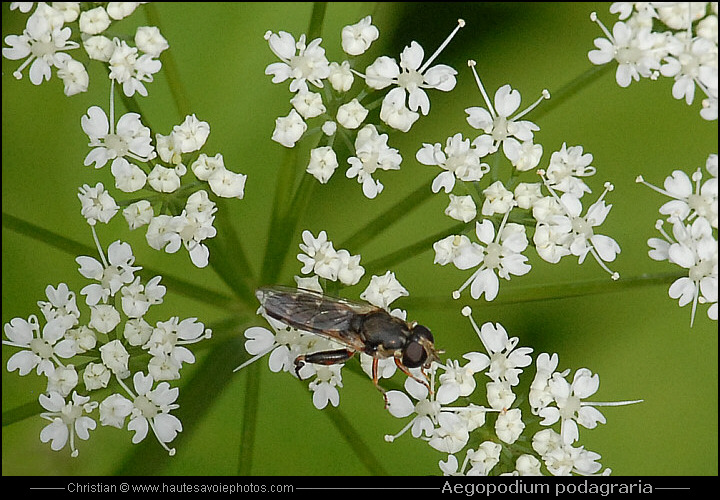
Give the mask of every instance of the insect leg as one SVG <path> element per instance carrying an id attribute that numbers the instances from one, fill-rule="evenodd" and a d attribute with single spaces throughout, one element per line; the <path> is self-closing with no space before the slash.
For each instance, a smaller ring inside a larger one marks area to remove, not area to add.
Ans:
<path id="1" fill-rule="evenodd" d="M 425 386 L 430 394 L 433 394 L 432 388 L 430 386 L 429 382 L 427 378 L 427 374 L 423 370 L 422 372 L 425 377 L 424 380 L 419 378 L 414 375 L 404 366 L 399 358 L 395 356 L 395 362 L 397 367 L 404 373 L 409 377 Z"/>
<path id="2" fill-rule="evenodd" d="M 331 365 L 345 362 L 355 354 L 355 351 L 348 349 L 337 349 L 339 350 L 323 351 L 298 356 L 294 361 L 296 374 L 300 379 L 299 371 L 306 363 L 326 365 Z"/>
<path id="3" fill-rule="evenodd" d="M 387 409 L 389 405 L 385 389 L 380 386 L 378 382 L 379 379 L 378 374 L 378 363 L 379 361 L 377 357 L 373 357 L 372 366 L 372 374 L 373 382 L 375 386 L 382 394 L 384 399 L 385 409 Z"/>

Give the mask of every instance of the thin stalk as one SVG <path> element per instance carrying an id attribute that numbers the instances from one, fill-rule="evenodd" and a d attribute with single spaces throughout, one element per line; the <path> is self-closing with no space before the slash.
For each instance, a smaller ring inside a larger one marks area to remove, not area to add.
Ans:
<path id="1" fill-rule="evenodd" d="M 356 252 L 363 246 L 381 234 L 385 230 L 400 219 L 399 214 L 406 215 L 423 204 L 426 201 L 430 199 L 432 195 L 431 189 L 424 183 L 414 191 L 369 222 L 340 244 L 339 247 L 351 249 Z"/>
<path id="2" fill-rule="evenodd" d="M 599 66 L 594 66 L 567 83 L 556 91 L 551 91 L 551 98 L 533 111 L 533 120 L 536 121 L 540 117 L 546 114 L 572 97 L 577 94 L 586 87 L 604 75 L 612 69 L 611 63 Z"/>
<path id="3" fill-rule="evenodd" d="M 661 274 L 643 275 L 628 278 L 624 277 L 616 281 L 609 279 L 562 283 L 519 286 L 507 290 L 491 302 L 482 301 L 483 307 L 570 298 L 620 292 L 642 287 L 667 285 L 682 277 L 682 273 L 665 273 Z M 438 297 L 407 297 L 403 299 L 407 307 L 416 307 L 442 309 L 450 307 L 458 307 L 459 301 L 451 298 L 449 291 L 446 298 Z"/>
<path id="4" fill-rule="evenodd" d="M 182 82 L 174 56 L 172 49 L 163 51 L 160 57 L 172 97 L 180 117 L 184 117 L 191 114 L 191 105 L 185 88 Z M 157 9 L 153 3 L 146 3 L 144 7 L 148 22 L 150 26 L 157 26 L 163 32 L 159 15 Z"/>
<path id="5" fill-rule="evenodd" d="M 56 233 L 3 212 L 2 217 L 2 224 L 4 228 L 12 230 L 19 234 L 26 236 L 55 248 L 75 257 L 83 255 L 94 256 L 97 251 L 94 247 L 82 244 Z M 162 275 L 162 283 L 176 293 L 198 301 L 204 304 L 211 305 L 226 310 L 237 308 L 237 301 L 230 297 L 221 293 L 169 275 L 154 269 L 145 267 L 137 273 L 146 280 L 158 275 Z"/>
<path id="6" fill-rule="evenodd" d="M 366 270 L 369 274 L 373 274 L 383 270 L 389 269 L 396 265 L 424 252 L 432 249 L 432 244 L 441 239 L 453 234 L 457 234 L 461 232 L 466 228 L 467 224 L 463 223 L 459 223 L 448 229 L 438 232 L 415 243 L 402 248 L 370 262 L 365 265 Z"/>

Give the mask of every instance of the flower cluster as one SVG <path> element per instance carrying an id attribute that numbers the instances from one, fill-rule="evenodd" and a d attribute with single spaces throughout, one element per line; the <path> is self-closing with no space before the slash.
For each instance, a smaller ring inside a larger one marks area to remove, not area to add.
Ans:
<path id="1" fill-rule="evenodd" d="M 606 37 L 594 40 L 596 48 L 588 53 L 589 60 L 597 66 L 617 61 L 616 82 L 623 88 L 642 78 L 657 79 L 660 75 L 673 79 L 672 95 L 676 100 L 684 99 L 688 105 L 694 103 L 696 88 L 704 94 L 700 116 L 706 120 L 717 120 L 718 74 L 718 2 L 677 2 L 669 3 L 647 2 L 638 3 L 618 2 L 612 4 L 610 12 L 619 16 L 619 20 L 613 25 L 611 33 L 598 18 L 596 13 L 592 13 L 591 19 L 598 23 Z"/>
<path id="2" fill-rule="evenodd" d="M 65 94 L 69 96 L 87 91 L 89 84 L 89 76 L 85 65 L 67 52 L 81 48 L 78 42 L 71 40 L 74 30 L 80 33 L 87 60 L 96 60 L 107 64 L 110 79 L 122 86 L 124 94 L 129 97 L 137 94 L 148 96 L 145 84 L 153 81 L 154 75 L 161 69 L 160 54 L 169 46 L 157 27 L 147 26 L 139 27 L 134 36 L 134 47 L 117 37 L 111 39 L 104 35 L 111 23 L 131 15 L 140 4 L 136 2 L 110 2 L 103 6 L 97 6 L 76 2 L 53 2 L 52 6 L 40 1 L 36 9 L 29 17 L 25 29 L 21 35 L 8 35 L 4 41 L 9 47 L 3 48 L 2 53 L 7 59 L 24 61 L 13 74 L 17 79 L 21 79 L 23 70 L 29 66 L 28 74 L 31 82 L 36 85 L 51 79 L 53 67 L 58 77 L 63 81 Z M 20 2 L 10 7 L 19 6 L 22 12 L 28 12 L 33 4 Z"/>
<path id="3" fill-rule="evenodd" d="M 337 407 L 339 403 L 338 387 L 342 387 L 342 369 L 344 365 L 340 363 L 325 365 L 306 363 L 298 368 L 295 361 L 300 357 L 312 353 L 342 349 L 347 347 L 329 338 L 296 328 L 268 315 L 261 305 L 258 311 L 270 325 L 271 330 L 258 326 L 248 328 L 243 335 L 248 339 L 245 344 L 246 351 L 253 357 L 235 369 L 239 370 L 269 353 L 268 362 L 270 370 L 274 372 L 287 372 L 303 380 L 310 380 L 308 387 L 313 393 L 313 405 L 322 410 L 329 403 Z M 303 231 L 303 243 L 299 245 L 303 253 L 297 255 L 303 266 L 301 272 L 309 276 L 295 278 L 299 289 L 322 294 L 321 278 L 328 288 L 330 284 L 354 285 L 359 282 L 365 271 L 359 264 L 360 255 L 353 256 L 343 249 L 335 251 L 324 230 L 316 238 L 308 231 Z M 388 310 L 392 316 L 405 320 L 406 312 L 398 309 L 389 310 L 390 304 L 400 297 L 407 296 L 408 292 L 395 277 L 394 273 L 387 271 L 383 276 L 372 276 L 365 290 L 360 294 L 360 298 L 375 306 Z M 379 360 L 377 370 L 379 378 L 389 378 L 396 372 L 396 365 L 392 358 Z M 372 378 L 372 358 L 361 352 L 361 367 Z M 263 304 L 264 292 L 260 290 L 257 297 Z"/>
<path id="4" fill-rule="evenodd" d="M 50 423 L 40 432 L 40 439 L 57 452 L 69 445 L 72 456 L 77 456 L 76 438 L 87 440 L 99 421 L 101 425 L 134 431 L 132 443 L 143 441 L 151 429 L 161 445 L 172 455 L 175 451 L 167 446 L 182 429 L 182 423 L 171 412 L 177 408 L 178 388 L 171 388 L 169 381 L 179 379 L 182 364 L 195 362 L 194 354 L 185 346 L 210 337 L 212 332 L 194 318 L 181 319 L 176 317 L 150 324 L 145 318 L 151 306 L 161 304 L 166 291 L 159 275 L 144 283 L 136 273 L 141 267 L 134 265 L 135 258 L 129 244 L 117 241 L 109 245 L 106 256 L 98 245 L 100 260 L 89 256 L 76 257 L 80 274 L 92 282 L 80 290 L 90 315 L 83 320 L 73 291 L 64 283 L 46 288 L 47 301 L 38 301 L 43 320 L 33 314 L 26 318 L 17 317 L 4 325 L 5 339 L 2 344 L 18 349 L 8 360 L 7 369 L 25 376 L 32 371 L 47 378 L 46 392 L 38 397 L 44 411 L 39 415 Z"/>
<path id="5" fill-rule="evenodd" d="M 640 402 L 640 400 L 614 403 L 601 403 L 585 401 L 599 390 L 599 377 L 586 368 L 578 369 L 569 382 L 570 370 L 558 371 L 558 354 L 541 353 L 536 359 L 536 374 L 530 386 L 527 400 L 531 408 L 523 413 L 516 393 L 523 370 L 532 364 L 532 348 L 518 347 L 519 339 L 508 335 L 502 325 L 488 322 L 479 327 L 472 318 L 470 307 L 464 307 L 463 314 L 468 317 L 486 352 L 467 352 L 461 360 L 448 359 L 444 365 L 437 363 L 432 368 L 432 392 L 409 377 L 405 384 L 405 391 L 388 391 L 389 413 L 398 418 L 413 417 L 398 434 L 385 436 L 390 443 L 409 430 L 413 437 L 426 441 L 432 448 L 448 454 L 447 460 L 438 462 L 444 475 L 589 475 L 598 473 L 602 467 L 597 461 L 601 455 L 576 445 L 579 438 L 579 426 L 591 429 L 606 421 L 604 415 L 595 407 L 622 405 Z M 481 372 L 488 378 L 484 384 L 474 378 Z M 533 424 L 538 428 L 530 437 L 527 432 Z M 460 464 L 457 455 L 464 450 L 464 458 Z M 467 448 L 470 443 L 478 443 L 476 448 Z M 478 387 L 485 387 L 480 395 Z M 601 474 L 610 474 L 608 468 Z"/>
<path id="6" fill-rule="evenodd" d="M 453 294 L 456 299 L 467 286 L 473 299 L 495 300 L 499 290 L 499 280 L 527 274 L 532 269 L 525 254 L 531 240 L 538 255 L 548 263 L 558 263 L 563 256 L 574 255 L 581 264 L 589 254 L 616 280 L 620 276 L 605 265 L 614 260 L 620 251 L 617 242 L 608 236 L 596 234 L 597 229 L 605 220 L 611 208 L 604 200 L 606 193 L 614 188 L 606 182 L 604 192 L 583 212 L 582 196 L 592 191 L 584 179 L 595 174 L 592 155 L 583 151 L 582 146 L 567 146 L 564 142 L 560 149 L 552 153 L 546 168 L 536 170 L 542 182 L 519 182 L 519 175 L 539 167 L 544 147 L 534 142 L 534 133 L 540 130 L 536 123 L 521 119 L 543 100 L 551 97 L 546 89 L 531 106 L 519 112 L 521 94 L 509 85 L 500 86 L 492 103 L 475 69 L 475 62 L 469 63 L 487 107 L 470 107 L 466 109 L 468 125 L 481 132 L 472 140 L 457 132 L 444 143 L 426 144 L 416 153 L 417 160 L 425 165 L 438 167 L 442 170 L 432 182 L 432 191 L 449 193 L 450 201 L 445 213 L 452 218 L 472 225 L 477 242 L 464 234 L 450 235 L 434 243 L 435 263 L 445 266 L 451 263 L 460 270 L 476 269 Z M 508 180 L 496 180 L 483 188 L 480 184 L 492 168 L 484 160 L 502 149 L 502 156 L 513 166 Z M 527 227 L 533 232 L 529 237 Z"/>
<path id="7" fill-rule="evenodd" d="M 703 173 L 699 167 L 691 176 L 680 170 L 676 170 L 665 179 L 662 189 L 646 182 L 642 176 L 638 176 L 637 181 L 672 199 L 660 206 L 659 213 L 667 218 L 656 221 L 656 227 L 663 237 L 649 239 L 648 244 L 651 248 L 648 255 L 653 259 L 659 261 L 667 261 L 684 269 L 687 276 L 680 277 L 670 286 L 669 295 L 672 299 L 677 299 L 680 306 L 691 304 L 691 327 L 693 323 L 698 303 L 709 304 L 707 314 L 710 319 L 717 321 L 718 317 L 717 305 L 718 297 L 718 244 L 717 240 L 718 220 L 718 163 L 717 154 L 710 154 L 706 162 L 706 170 L 711 176 L 703 182 Z M 663 229 L 666 223 L 672 227 L 672 237 Z"/>
<path id="8" fill-rule="evenodd" d="M 338 158 L 348 151 L 346 177 L 357 180 L 367 198 L 375 198 L 383 189 L 382 183 L 374 177 L 378 170 L 398 170 L 403 159 L 398 151 L 388 145 L 388 134 L 381 132 L 386 126 L 407 133 L 420 116 L 429 114 L 430 104 L 426 89 L 448 92 L 454 88 L 456 71 L 449 66 L 441 64 L 431 66 L 441 51 L 464 23 L 461 19 L 456 28 L 440 47 L 427 60 L 423 49 L 415 40 L 402 51 L 399 62 L 389 56 L 380 56 L 361 73 L 355 69 L 357 57 L 365 53 L 380 35 L 369 16 L 342 29 L 342 49 L 348 57 L 341 62 L 329 62 L 319 38 L 307 43 L 304 33 L 297 40 L 287 32 L 272 33 L 268 31 L 265 36 L 271 50 L 281 60 L 267 66 L 265 73 L 272 76 L 273 84 L 290 80 L 289 90 L 295 94 L 291 100 L 293 108 L 287 116 L 277 118 L 272 140 L 292 149 L 300 139 L 314 134 L 318 136 L 317 146 L 311 149 L 307 171 L 323 184 L 328 182 L 340 164 Z M 366 123 L 369 113 L 379 105 L 380 109 L 379 118 L 382 123 Z M 315 120 L 320 126 L 308 129 L 309 120 Z M 364 81 L 364 87 L 355 84 L 356 76 Z M 379 100 L 376 93 L 387 89 L 385 95 Z"/>
<path id="9" fill-rule="evenodd" d="M 219 153 L 212 157 L 199 152 L 209 136 L 210 126 L 193 115 L 187 116 L 182 124 L 174 126 L 169 135 L 156 134 L 154 147 L 150 129 L 142 124 L 141 116 L 136 113 L 127 113 L 114 122 L 114 105 L 111 100 L 110 117 L 99 106 L 92 106 L 81 120 L 82 129 L 88 136 L 91 149 L 83 164 L 102 169 L 109 161 L 116 188 L 125 193 L 137 193 L 143 190 L 152 194 L 125 204 L 123 214 L 131 230 L 147 225 L 146 240 L 153 249 L 174 253 L 184 245 L 194 265 L 204 267 L 208 265 L 209 251 L 203 241 L 216 235 L 213 225 L 217 206 L 203 187 L 204 183 L 216 197 L 243 199 L 246 176 L 229 170 L 225 167 L 223 156 Z M 94 189 L 86 185 L 81 191 L 80 196 L 84 207 L 83 212 L 89 223 L 107 222 L 120 208 L 102 185 L 98 184 Z M 194 179 L 184 182 L 188 168 L 194 173 Z"/>

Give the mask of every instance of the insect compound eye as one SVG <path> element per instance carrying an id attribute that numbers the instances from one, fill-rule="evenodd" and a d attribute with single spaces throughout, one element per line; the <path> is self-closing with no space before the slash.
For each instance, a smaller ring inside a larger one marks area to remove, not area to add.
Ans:
<path id="1" fill-rule="evenodd" d="M 424 347 L 416 341 L 411 341 L 407 345 L 403 354 L 403 363 L 406 368 L 416 368 L 422 365 L 428 357 Z"/>
<path id="2" fill-rule="evenodd" d="M 432 334 L 428 328 L 422 325 L 417 325 L 413 326 L 411 339 L 417 342 L 421 337 L 432 343 L 434 343 L 434 339 Z"/>

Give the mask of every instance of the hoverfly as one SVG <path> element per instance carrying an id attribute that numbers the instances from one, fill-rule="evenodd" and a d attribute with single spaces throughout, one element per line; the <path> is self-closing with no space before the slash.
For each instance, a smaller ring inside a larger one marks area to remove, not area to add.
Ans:
<path id="1" fill-rule="evenodd" d="M 385 310 L 367 303 L 355 302 L 304 289 L 278 286 L 258 288 L 256 295 L 266 315 L 296 329 L 322 336 L 342 344 L 343 348 L 300 355 L 295 360 L 296 375 L 305 363 L 329 365 L 345 362 L 359 351 L 372 357 L 372 375 L 374 384 L 383 395 L 387 406 L 385 391 L 378 383 L 378 360 L 384 358 L 393 358 L 398 368 L 408 376 L 430 388 L 426 380 L 420 380 L 408 370 L 421 367 L 424 374 L 441 351 L 435 349 L 433 336 L 429 329 L 414 322 L 410 323 L 391 315 Z"/>

